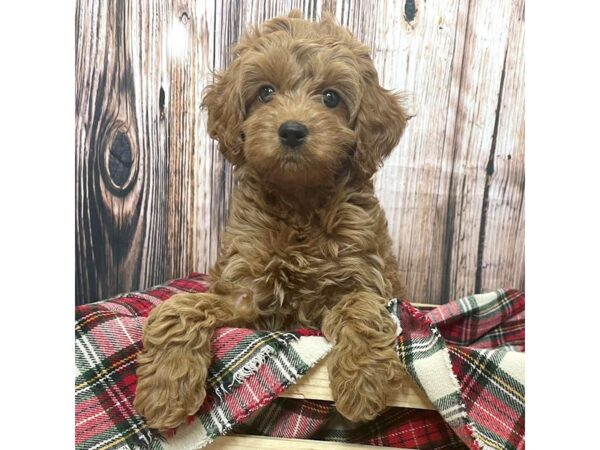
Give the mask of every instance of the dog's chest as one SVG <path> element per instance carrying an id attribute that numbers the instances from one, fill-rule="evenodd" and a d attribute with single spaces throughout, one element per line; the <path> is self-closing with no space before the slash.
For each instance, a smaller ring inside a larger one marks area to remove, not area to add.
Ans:
<path id="1" fill-rule="evenodd" d="M 256 258 L 263 266 L 264 275 L 256 280 L 259 286 L 265 286 L 268 291 L 279 292 L 288 299 L 301 293 L 305 296 L 319 288 L 332 271 L 339 266 L 339 244 L 336 239 L 327 232 L 318 220 L 292 222 L 294 221 L 280 222 L 275 228 L 262 231 L 267 239 L 257 237 Z"/>
<path id="2" fill-rule="evenodd" d="M 229 265 L 243 271 L 237 270 L 229 280 L 240 282 L 254 292 L 254 300 L 264 314 L 264 326 L 278 328 L 298 325 L 318 327 L 323 316 L 345 293 L 349 293 L 365 280 L 366 275 L 373 263 L 372 257 L 376 252 L 375 218 L 363 209 L 356 206 L 343 203 L 308 215 L 292 214 L 266 222 L 265 226 L 246 227 L 243 235 L 234 230 L 233 242 L 236 249 L 236 257 L 230 258 Z"/>
<path id="3" fill-rule="evenodd" d="M 291 326 L 296 323 L 306 326 L 319 326 L 321 317 L 336 300 L 336 296 L 342 289 L 338 275 L 340 265 L 339 254 L 339 245 L 333 238 L 322 233 L 321 229 L 314 227 L 292 227 L 271 231 L 268 241 L 275 244 L 269 248 L 268 244 L 261 249 L 261 244 L 256 247 L 257 252 L 252 256 L 262 267 L 258 275 L 250 280 L 257 304 L 265 313 L 266 321 L 272 321 L 271 325 L 277 327 Z"/>

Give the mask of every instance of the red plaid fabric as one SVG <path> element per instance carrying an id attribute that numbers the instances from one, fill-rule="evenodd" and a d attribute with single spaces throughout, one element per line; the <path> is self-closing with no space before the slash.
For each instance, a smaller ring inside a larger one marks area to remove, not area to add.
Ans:
<path id="1" fill-rule="evenodd" d="M 135 372 L 137 355 L 140 351 L 143 325 L 151 309 L 176 294 L 184 292 L 205 292 L 204 275 L 196 274 L 187 279 L 175 280 L 145 292 L 136 292 L 93 304 L 76 307 L 76 449 L 138 449 L 149 448 L 157 450 L 199 448 L 225 433 L 255 410 L 269 403 L 280 393 L 304 374 L 329 350 L 330 345 L 314 331 L 300 330 L 295 333 L 274 332 L 222 327 L 215 332 L 211 347 L 213 358 L 207 380 L 207 397 L 193 423 L 180 427 L 175 436 L 161 436 L 157 431 L 148 429 L 144 421 L 133 408 L 136 379 Z"/>
<path id="2" fill-rule="evenodd" d="M 189 278 L 172 281 L 144 292 L 136 292 L 76 309 L 76 446 L 77 450 L 128 449 L 178 450 L 201 447 L 234 428 L 247 433 L 296 438 L 305 438 L 419 449 L 489 449 L 524 449 L 524 394 L 521 365 L 524 342 L 524 295 L 515 291 L 501 291 L 461 299 L 427 313 L 420 312 L 407 303 L 390 302 L 390 313 L 398 318 L 402 331 L 398 343 L 398 353 L 408 372 L 422 388 L 439 411 L 389 409 L 373 422 L 357 425 L 348 423 L 336 413 L 333 405 L 327 402 L 276 399 L 279 393 L 296 381 L 330 350 L 330 344 L 317 332 L 303 329 L 293 333 L 261 332 L 231 328 L 218 329 L 211 347 L 215 356 L 207 382 L 207 399 L 193 423 L 183 426 L 168 439 L 149 429 L 133 409 L 136 357 L 140 350 L 143 324 L 150 310 L 178 292 L 203 292 L 206 288 L 203 275 L 195 274 Z"/>
<path id="3" fill-rule="evenodd" d="M 148 446 L 154 435 L 147 428 L 142 418 L 134 411 L 132 403 L 135 395 L 136 378 L 135 374 L 136 358 L 142 347 L 141 342 L 143 325 L 148 314 L 154 307 L 175 294 L 186 292 L 204 292 L 207 287 L 203 275 L 193 274 L 189 278 L 170 281 L 164 285 L 152 288 L 144 292 L 134 292 L 96 303 L 77 306 L 75 332 L 76 336 L 75 355 L 76 362 L 75 397 L 76 406 L 75 439 L 76 449 L 102 449 L 141 446 Z"/>
<path id="4" fill-rule="evenodd" d="M 487 306 L 480 306 L 477 302 L 478 296 L 469 296 L 433 309 L 427 315 L 430 321 L 435 325 L 446 341 L 450 345 L 480 349 L 490 349 L 505 348 L 525 352 L 525 297 L 522 292 L 515 290 L 507 290 L 494 293 L 493 301 Z"/>
<path id="5" fill-rule="evenodd" d="M 403 331 L 399 337 L 399 355 L 407 370 L 455 432 L 472 449 L 497 449 L 518 450 L 524 448 L 525 418 L 524 367 L 525 310 L 525 295 L 517 290 L 500 290 L 495 292 L 466 297 L 423 314 L 406 302 L 399 305 L 396 313 L 400 318 Z"/>

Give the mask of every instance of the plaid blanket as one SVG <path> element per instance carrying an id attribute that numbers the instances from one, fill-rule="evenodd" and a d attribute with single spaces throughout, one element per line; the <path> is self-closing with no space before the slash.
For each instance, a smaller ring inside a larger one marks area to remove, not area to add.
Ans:
<path id="1" fill-rule="evenodd" d="M 403 331 L 399 337 L 399 355 L 408 372 L 426 394 L 445 420 L 468 447 L 474 449 L 524 449 L 525 417 L 524 377 L 525 299 L 523 292 L 500 290 L 492 293 L 470 296 L 444 305 L 425 314 L 419 311 L 406 302 L 397 305 Z"/>
<path id="2" fill-rule="evenodd" d="M 390 312 L 399 319 L 402 330 L 398 343 L 398 353 L 410 373 L 441 412 L 390 408 L 373 422 L 357 425 L 346 422 L 329 402 L 276 398 L 282 391 L 297 380 L 328 353 L 330 346 L 320 333 L 309 330 L 298 330 L 292 333 L 251 331 L 224 327 L 216 332 L 212 345 L 214 357 L 207 382 L 207 399 L 193 422 L 179 428 L 176 433 L 165 436 L 147 428 L 132 406 L 135 389 L 135 361 L 141 346 L 142 329 L 149 310 L 178 292 L 202 292 L 207 289 L 202 275 L 194 274 L 186 279 L 174 280 L 144 292 L 135 292 L 104 301 L 76 307 L 76 449 L 149 449 L 179 450 L 200 448 L 233 429 L 248 433 L 424 449 L 484 448 L 523 448 L 524 420 L 523 382 L 524 296 L 516 291 L 503 291 L 459 300 L 424 314 L 404 302 L 391 301 Z M 437 367 L 442 359 L 445 366 Z"/>

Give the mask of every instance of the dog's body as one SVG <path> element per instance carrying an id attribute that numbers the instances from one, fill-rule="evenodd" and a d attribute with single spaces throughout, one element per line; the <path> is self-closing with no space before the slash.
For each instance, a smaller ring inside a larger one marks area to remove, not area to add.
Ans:
<path id="1" fill-rule="evenodd" d="M 279 330 L 306 327 L 320 328 L 325 315 L 343 296 L 354 292 L 367 290 L 388 299 L 403 294 L 397 272 L 397 263 L 391 253 L 391 242 L 384 213 L 373 193 L 372 185 L 343 180 L 329 188 L 319 188 L 309 193 L 303 192 L 297 196 L 292 192 L 273 191 L 252 174 L 242 173 L 231 206 L 231 213 L 219 260 L 210 273 L 211 283 L 224 282 L 250 293 L 257 308 L 259 317 L 253 324 L 257 328 Z"/>
<path id="2" fill-rule="evenodd" d="M 229 220 L 219 259 L 210 272 L 210 293 L 178 296 L 156 308 L 149 317 L 144 334 L 144 352 L 139 356 L 138 385 L 135 406 L 152 428 L 173 428 L 197 411 L 205 397 L 204 384 L 210 359 L 210 338 L 215 327 L 227 325 L 280 330 L 301 327 L 322 328 L 326 337 L 336 343 L 327 361 L 336 408 L 350 420 L 372 419 L 385 407 L 385 399 L 401 377 L 401 367 L 394 349 L 395 327 L 385 308 L 388 299 L 403 294 L 385 215 L 374 195 L 372 176 L 381 162 L 399 141 L 407 119 L 395 96 L 381 88 L 367 49 L 329 17 L 318 23 L 303 21 L 293 12 L 288 18 L 274 18 L 239 44 L 233 64 L 208 88 L 203 102 L 208 112 L 210 134 L 219 141 L 221 151 L 235 166 L 239 182 L 233 195 Z"/>

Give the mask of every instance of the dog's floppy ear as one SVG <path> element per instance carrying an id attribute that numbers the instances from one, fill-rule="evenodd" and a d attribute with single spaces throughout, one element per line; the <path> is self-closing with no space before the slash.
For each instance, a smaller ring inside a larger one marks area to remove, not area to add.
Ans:
<path id="1" fill-rule="evenodd" d="M 356 150 L 354 157 L 355 167 L 369 178 L 376 172 L 384 160 L 398 143 L 404 131 L 408 117 L 407 113 L 402 106 L 400 97 L 380 86 L 375 71 L 365 79 L 365 87 L 357 115 L 354 129 L 357 135 Z"/>
<path id="2" fill-rule="evenodd" d="M 239 71 L 239 60 L 236 59 L 226 71 L 215 75 L 213 84 L 206 87 L 203 96 L 202 107 L 208 112 L 208 134 L 219 142 L 219 149 L 232 164 L 238 165 L 244 162 L 242 124 L 244 119 L 245 109 L 240 87 L 239 78 L 235 76 Z"/>
<path id="3" fill-rule="evenodd" d="M 287 16 L 289 18 L 299 19 L 303 19 L 303 14 L 301 10 L 297 9 L 294 9 L 290 11 Z"/>

